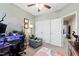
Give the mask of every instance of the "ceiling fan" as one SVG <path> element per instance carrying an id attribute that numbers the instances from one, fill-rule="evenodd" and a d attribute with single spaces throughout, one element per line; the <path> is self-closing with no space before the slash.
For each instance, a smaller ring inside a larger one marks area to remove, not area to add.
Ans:
<path id="1" fill-rule="evenodd" d="M 36 3 L 38 4 L 30 4 L 26 6 L 30 7 L 34 6 L 38 8 L 38 12 L 40 12 L 40 10 L 43 6 L 44 7 L 48 9 L 52 8 L 48 5 L 46 4 Z"/>

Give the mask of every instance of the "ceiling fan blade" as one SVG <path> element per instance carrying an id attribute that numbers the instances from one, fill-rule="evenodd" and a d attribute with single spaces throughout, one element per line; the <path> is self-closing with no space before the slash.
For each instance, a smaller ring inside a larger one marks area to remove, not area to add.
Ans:
<path id="1" fill-rule="evenodd" d="M 30 4 L 26 6 L 30 7 L 36 4 Z"/>
<path id="2" fill-rule="evenodd" d="M 44 5 L 45 7 L 49 9 L 51 8 L 51 7 L 45 4 Z"/>

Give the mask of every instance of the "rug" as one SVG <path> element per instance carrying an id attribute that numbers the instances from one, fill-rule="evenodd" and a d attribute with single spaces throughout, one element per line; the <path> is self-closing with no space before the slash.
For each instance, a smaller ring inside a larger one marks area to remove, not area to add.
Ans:
<path id="1" fill-rule="evenodd" d="M 42 47 L 41 49 L 36 52 L 34 56 L 51 56 L 50 51 L 52 50 L 45 47 Z"/>
<path id="2" fill-rule="evenodd" d="M 41 48 L 41 49 L 36 52 L 34 56 L 64 56 L 64 53 L 60 51 L 59 51 L 55 53 L 52 52 L 55 52 L 51 49 L 44 47 Z"/>

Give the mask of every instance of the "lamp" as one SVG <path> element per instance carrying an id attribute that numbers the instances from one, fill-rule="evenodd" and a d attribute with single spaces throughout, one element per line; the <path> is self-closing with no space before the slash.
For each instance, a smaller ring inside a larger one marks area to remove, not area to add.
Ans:
<path id="1" fill-rule="evenodd" d="M 44 6 L 44 4 L 38 3 L 40 4 L 35 4 L 35 7 L 39 9 L 42 9 Z"/>
<path id="2" fill-rule="evenodd" d="M 31 34 L 32 36 L 32 31 L 33 25 L 31 24 L 30 23 L 29 28 L 31 28 Z"/>
<path id="3" fill-rule="evenodd" d="M 34 6 L 38 8 L 39 6 L 39 4 L 37 4 Z"/>
<path id="4" fill-rule="evenodd" d="M 33 28 L 33 25 L 31 24 L 28 26 L 31 28 Z"/>
<path id="5" fill-rule="evenodd" d="M 42 9 L 44 6 L 44 4 L 40 4 L 39 9 Z"/>

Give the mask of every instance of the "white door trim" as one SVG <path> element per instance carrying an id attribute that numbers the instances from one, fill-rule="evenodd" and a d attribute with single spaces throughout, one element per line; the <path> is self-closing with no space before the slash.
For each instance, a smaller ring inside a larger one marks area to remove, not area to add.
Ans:
<path id="1" fill-rule="evenodd" d="M 76 16 L 76 34 L 78 34 L 77 31 L 77 11 L 73 11 L 75 12 L 72 12 L 63 16 L 62 17 L 62 18 L 73 15 L 74 13 Z"/>

